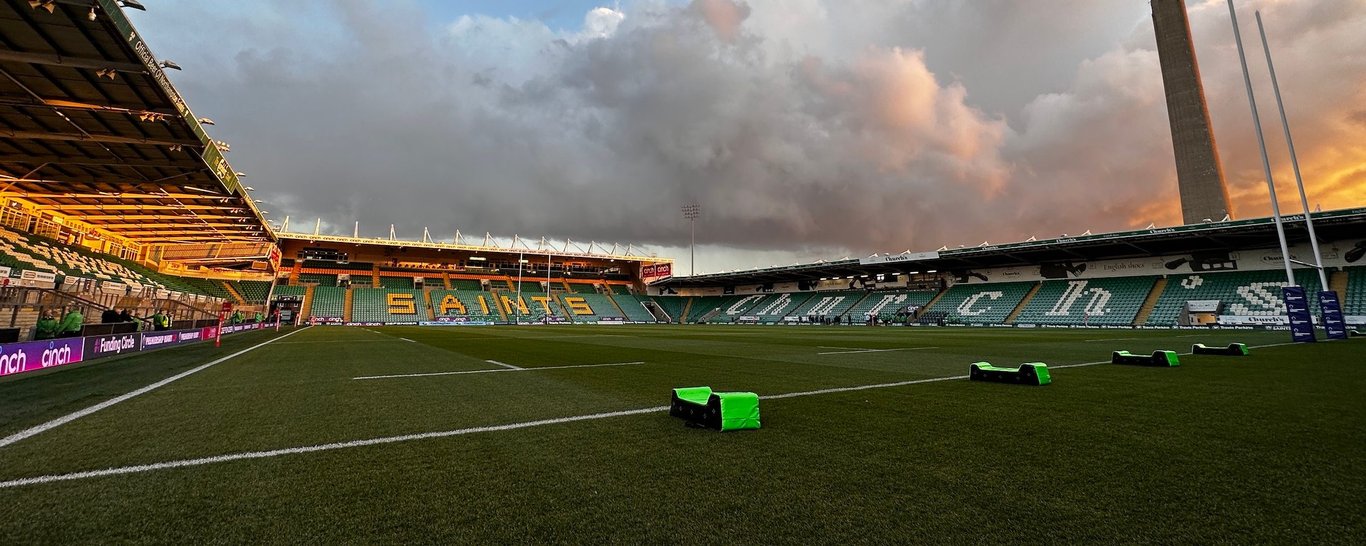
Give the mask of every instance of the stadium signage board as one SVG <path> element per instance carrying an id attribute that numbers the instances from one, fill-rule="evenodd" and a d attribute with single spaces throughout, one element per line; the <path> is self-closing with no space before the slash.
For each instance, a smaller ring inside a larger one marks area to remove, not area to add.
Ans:
<path id="1" fill-rule="evenodd" d="M 641 271 L 641 275 L 642 279 L 650 279 L 662 277 L 668 277 L 672 276 L 672 263 L 661 263 L 642 266 Z"/>
<path id="2" fill-rule="evenodd" d="M 1344 318 L 1336 291 L 1328 290 L 1318 292 L 1318 297 L 1326 338 L 1344 340 L 1348 338 Z"/>
<path id="3" fill-rule="evenodd" d="M 922 261 L 938 259 L 940 256 L 938 251 L 929 251 L 925 252 L 919 252 L 861 258 L 859 260 L 860 265 L 884 264 Z"/>
<path id="4" fill-rule="evenodd" d="M 135 333 L 85 337 L 84 346 L 85 355 L 91 358 L 96 358 L 121 354 L 127 352 L 137 352 L 143 349 L 140 344 L 141 339 L 140 335 Z"/>
<path id="5" fill-rule="evenodd" d="M 4 376 L 27 372 L 80 362 L 84 360 L 84 343 L 82 338 L 67 338 L 62 339 L 38 341 L 0 345 L 0 376 Z"/>

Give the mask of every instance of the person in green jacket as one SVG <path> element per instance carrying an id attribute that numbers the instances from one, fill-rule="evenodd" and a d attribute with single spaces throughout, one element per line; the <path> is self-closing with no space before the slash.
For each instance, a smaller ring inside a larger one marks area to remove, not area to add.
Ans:
<path id="1" fill-rule="evenodd" d="M 40 340 L 51 339 L 56 337 L 59 325 L 58 322 L 51 311 L 45 311 L 42 317 L 38 320 L 35 331 L 35 340 Z"/>
<path id="2" fill-rule="evenodd" d="M 168 316 L 164 314 L 162 310 L 157 310 L 155 314 L 151 318 L 154 331 L 161 331 L 168 330 L 170 326 L 170 320 Z"/>
<path id="3" fill-rule="evenodd" d="M 80 335 L 84 321 L 83 316 L 78 310 L 73 308 L 63 317 L 59 326 L 58 337 L 72 337 Z"/>

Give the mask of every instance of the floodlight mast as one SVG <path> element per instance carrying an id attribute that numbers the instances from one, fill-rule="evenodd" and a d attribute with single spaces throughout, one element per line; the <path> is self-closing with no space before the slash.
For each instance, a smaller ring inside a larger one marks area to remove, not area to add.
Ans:
<path id="1" fill-rule="evenodd" d="M 700 215 L 700 205 L 695 203 L 682 206 L 683 217 L 689 220 L 690 224 L 691 237 L 690 244 L 690 276 L 695 276 L 695 221 Z"/>

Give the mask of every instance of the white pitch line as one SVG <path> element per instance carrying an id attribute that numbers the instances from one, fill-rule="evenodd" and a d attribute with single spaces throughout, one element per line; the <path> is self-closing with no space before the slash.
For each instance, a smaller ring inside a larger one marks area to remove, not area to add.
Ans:
<path id="1" fill-rule="evenodd" d="M 1151 339 L 1149 338 L 1141 338 L 1132 337 L 1128 338 L 1115 338 L 1095 339 L 1091 339 L 1083 340 L 1083 342 L 1098 342 L 1113 341 L 1132 340 Z"/>
<path id="2" fill-rule="evenodd" d="M 513 370 L 520 370 L 524 368 L 504 363 L 494 360 L 485 360 L 485 362 L 496 365 Z"/>
<path id="3" fill-rule="evenodd" d="M 364 380 L 398 378 L 424 377 L 452 375 L 517 372 L 582 368 L 623 366 L 644 364 L 643 360 L 635 362 L 610 363 L 600 364 L 572 365 L 507 369 L 492 369 L 423 373 L 352 377 L 353 380 Z"/>
<path id="4" fill-rule="evenodd" d="M 816 355 L 849 354 L 865 353 L 888 352 L 896 351 L 919 350 L 937 349 L 940 347 L 914 347 L 910 348 L 873 349 L 863 349 L 843 351 L 825 352 L 820 352 Z M 825 347 L 817 347 L 820 348 L 827 348 Z"/>
<path id="5" fill-rule="evenodd" d="M 489 426 L 475 427 L 436 432 L 422 433 L 263 451 L 243 452 L 209 457 L 121 467 L 114 467 L 100 470 L 48 475 L 4 481 L 0 481 L 0 489 L 117 475 L 131 474 L 166 469 L 190 467 L 230 461 L 267 458 L 280 456 L 455 436 L 485 432 L 503 431 L 574 422 L 668 411 L 668 406 L 651 407 Z M 835 388 L 762 396 L 761 399 L 780 399 L 883 388 L 966 379 L 968 375 L 959 375 L 897 382 Z M 1110 363 L 1106 360 L 1088 363 L 1054 366 L 1049 369 L 1071 368 Z M 1263 348 L 1296 344 L 1292 342 L 1254 346 L 1249 348 Z"/>
<path id="6" fill-rule="evenodd" d="M 13 434 L 0 440 L 0 447 L 4 447 L 30 437 L 138 396 L 152 391 L 183 378 L 274 342 L 288 337 L 312 327 L 308 326 L 226 356 L 122 395 L 36 426 Z"/>
<path id="7" fill-rule="evenodd" d="M 406 338 L 399 337 L 400 340 L 411 343 L 416 343 L 415 341 L 410 339 Z"/>

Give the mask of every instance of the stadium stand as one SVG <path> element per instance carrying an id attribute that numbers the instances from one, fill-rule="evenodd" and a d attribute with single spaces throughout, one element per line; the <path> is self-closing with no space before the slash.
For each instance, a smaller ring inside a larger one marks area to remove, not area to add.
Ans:
<path id="1" fill-rule="evenodd" d="M 683 314 L 692 298 L 675 296 L 659 296 L 650 298 L 653 301 L 668 315 L 671 322 L 677 323 L 683 320 Z M 696 307 L 696 302 L 693 306 Z"/>
<path id="2" fill-rule="evenodd" d="M 750 309 L 749 314 L 758 317 L 761 323 L 775 323 L 780 322 L 810 300 L 815 295 L 808 293 L 782 293 L 769 298 Z"/>
<path id="3" fill-rule="evenodd" d="M 331 286 L 319 286 L 314 289 L 310 312 L 310 317 L 325 319 L 344 319 L 344 312 L 346 292 L 346 288 Z"/>
<path id="4" fill-rule="evenodd" d="M 576 322 L 596 322 L 604 318 L 617 318 L 625 320 L 626 318 L 609 297 L 605 295 L 593 293 L 558 294 L 557 298 L 570 319 Z"/>
<path id="5" fill-rule="evenodd" d="M 451 317 L 462 316 L 481 319 L 496 319 L 500 317 L 497 309 L 494 304 L 494 293 L 476 290 L 450 290 L 438 289 L 431 291 L 430 295 L 435 317 Z"/>
<path id="6" fill-rule="evenodd" d="M 613 284 L 615 285 L 609 285 L 613 294 L 622 295 L 631 295 L 632 293 L 627 285 Z"/>
<path id="7" fill-rule="evenodd" d="M 843 315 L 870 293 L 866 291 L 836 291 L 815 293 L 803 304 L 789 314 L 789 316 L 810 318 L 815 317 L 838 317 Z"/>
<path id="8" fill-rule="evenodd" d="M 166 275 L 131 261 L 100 253 L 77 246 L 67 245 L 36 235 L 0 227 L 0 252 L 4 252 L 3 264 L 15 269 L 29 269 L 104 281 L 119 282 L 135 288 L 150 286 L 181 292 L 223 298 L 228 297 L 226 290 L 215 282 L 204 279 Z"/>
<path id="9" fill-rule="evenodd" d="M 568 283 L 570 290 L 570 292 L 578 294 L 594 294 L 598 293 L 595 285 L 583 283 Z"/>
<path id="10" fill-rule="evenodd" d="M 644 302 L 650 300 L 646 297 L 631 295 L 614 294 L 610 296 L 616 303 L 625 315 L 628 321 L 653 323 L 657 320 L 652 313 L 645 307 Z"/>
<path id="11" fill-rule="evenodd" d="M 740 317 L 752 316 L 752 310 L 759 308 L 778 296 L 777 295 L 767 294 L 753 294 L 741 296 L 732 296 L 724 300 L 719 307 L 720 312 L 714 314 L 709 318 L 705 318 L 706 322 L 719 324 L 736 322 Z"/>
<path id="12" fill-rule="evenodd" d="M 938 292 L 933 290 L 913 290 L 911 291 L 902 291 L 872 292 L 852 306 L 840 316 L 852 317 L 855 322 L 864 321 L 869 313 L 879 316 L 889 315 L 899 309 L 908 306 L 922 307 L 932 300 Z M 1011 310 L 1007 309 L 1007 313 Z"/>
<path id="13" fill-rule="evenodd" d="M 1174 325 L 1178 323 L 1188 301 L 1215 300 L 1221 302 L 1219 315 L 1248 316 L 1274 316 L 1286 314 L 1280 290 L 1286 283 L 1284 270 L 1252 271 L 1216 273 L 1198 273 L 1169 276 L 1167 284 L 1147 322 L 1148 325 Z M 1296 270 L 1294 274 L 1297 281 L 1309 295 L 1311 313 L 1317 316 L 1319 312 L 1316 294 L 1321 285 L 1314 270 Z"/>
<path id="14" fill-rule="evenodd" d="M 1061 280 L 1044 281 L 1039 290 L 1015 319 L 1015 324 L 1066 324 L 1131 325 L 1157 277 L 1137 277 Z"/>
<path id="15" fill-rule="evenodd" d="M 357 322 L 414 322 L 428 319 L 423 291 L 414 289 L 362 288 L 353 288 L 351 320 Z"/>
<path id="16" fill-rule="evenodd" d="M 1032 282 L 1009 282 L 1005 283 L 975 284 L 958 284 L 948 289 L 943 295 L 927 312 L 945 312 L 948 320 L 957 322 L 991 324 L 1002 323 L 1020 303 L 1034 285 Z"/>
<path id="17" fill-rule="evenodd" d="M 688 311 L 688 315 L 683 322 L 688 323 L 694 323 L 700 320 L 705 316 L 714 312 L 719 312 L 722 308 L 723 303 L 736 300 L 737 298 L 733 296 L 702 296 L 694 298 Z M 668 298 L 662 297 L 661 300 Z"/>

